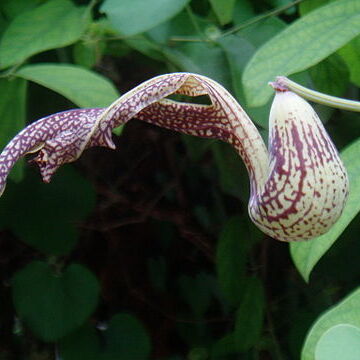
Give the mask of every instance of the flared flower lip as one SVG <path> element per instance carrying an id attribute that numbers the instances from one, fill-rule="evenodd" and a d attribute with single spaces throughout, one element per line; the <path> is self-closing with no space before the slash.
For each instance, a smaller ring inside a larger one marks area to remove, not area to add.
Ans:
<path id="1" fill-rule="evenodd" d="M 158 76 L 143 83 L 126 93 L 106 108 L 74 109 L 54 114 L 41 119 L 29 125 L 11 140 L 0 155 L 0 195 L 4 190 L 7 176 L 17 160 L 29 153 L 38 152 L 33 161 L 39 166 L 43 181 L 48 182 L 61 165 L 77 160 L 85 149 L 94 146 L 102 146 L 115 149 L 112 139 L 112 130 L 135 117 L 150 123 L 187 134 L 208 138 L 222 139 L 232 145 L 244 161 L 250 178 L 251 194 L 249 205 L 249 216 L 261 230 L 278 240 L 291 241 L 315 237 L 328 230 L 341 214 L 347 197 L 348 183 L 346 172 L 332 142 L 314 111 L 308 103 L 289 90 L 287 84 L 278 80 L 272 84 L 277 93 L 270 113 L 269 136 L 269 151 L 266 147 L 257 129 L 243 109 L 227 90 L 215 81 L 201 75 L 188 73 L 172 73 Z M 206 105 L 178 102 L 166 98 L 172 94 L 181 94 L 194 97 L 201 95 L 208 95 L 211 101 L 211 105 Z M 323 176 L 331 176 L 335 185 L 329 183 L 325 192 L 320 185 L 314 190 L 311 182 Z M 327 217 L 317 213 L 319 208 L 329 209 Z M 334 186 L 341 187 L 341 192 L 335 193 Z M 288 182 L 282 181 L 283 174 Z"/>

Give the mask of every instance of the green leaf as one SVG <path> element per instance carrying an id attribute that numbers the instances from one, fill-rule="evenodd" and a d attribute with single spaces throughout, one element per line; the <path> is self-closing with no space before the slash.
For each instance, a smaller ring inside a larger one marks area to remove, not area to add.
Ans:
<path id="1" fill-rule="evenodd" d="M 97 304 L 99 292 L 99 285 L 95 276 L 86 268 L 80 265 L 74 264 L 70 265 L 63 273 L 59 274 L 52 270 L 50 266 L 43 262 L 35 261 L 16 273 L 12 281 L 14 305 L 18 315 L 40 339 L 47 341 L 55 341 L 68 334 L 83 324 L 88 318 L 94 310 Z"/>
<path id="2" fill-rule="evenodd" d="M 97 107 L 104 107 L 110 105 L 113 101 L 117 99 L 119 95 L 113 84 L 106 78 L 94 72 L 83 68 L 79 66 L 64 64 L 44 64 L 29 65 L 21 68 L 14 75 L 37 83 L 55 91 L 67 98 L 80 107 L 86 108 Z"/>
<path id="3" fill-rule="evenodd" d="M 288 26 L 285 22 L 276 17 L 272 17 L 260 22 L 256 23 L 241 30 L 238 34 L 245 38 L 257 48 L 264 44 L 270 40 L 276 35 L 282 31 Z"/>
<path id="4" fill-rule="evenodd" d="M 243 23 L 256 15 L 253 8 L 253 4 L 252 4 L 251 0 L 243 0 L 241 1 L 236 1 L 234 6 L 233 13 L 233 23 L 236 25 L 244 24 Z"/>
<path id="5" fill-rule="evenodd" d="M 349 76 L 349 72 L 344 62 L 339 55 L 333 54 L 316 65 L 309 70 L 310 75 L 317 90 L 323 93 L 335 96 L 342 96 L 346 90 L 348 86 Z"/>
<path id="6" fill-rule="evenodd" d="M 235 340 L 234 333 L 229 333 L 217 341 L 213 343 L 211 350 L 211 355 L 212 355 L 211 359 L 216 359 L 220 358 L 221 359 L 225 356 L 239 352 L 237 350 Z"/>
<path id="7" fill-rule="evenodd" d="M 301 360 L 320 360 L 315 355 L 317 345 L 322 336 L 331 328 L 336 325 L 343 324 L 354 325 L 352 326 L 360 327 L 360 288 L 358 288 L 341 302 L 323 314 L 319 318 L 312 327 L 307 336 L 302 351 Z M 336 359 L 347 359 L 342 357 Z"/>
<path id="8" fill-rule="evenodd" d="M 216 266 L 218 279 L 220 286 L 227 301 L 234 306 L 238 306 L 244 294 L 245 268 L 249 246 L 250 235 L 247 223 L 240 216 L 233 216 L 226 224 L 219 238 L 216 255 Z"/>
<path id="9" fill-rule="evenodd" d="M 22 79 L 0 79 L 0 124 L 0 148 L 2 149 L 13 137 L 17 133 L 25 127 L 26 113 L 26 96 L 27 82 Z M 24 161 L 23 160 L 16 163 L 10 175 L 11 180 L 18 181 L 22 180 L 23 176 Z"/>
<path id="10" fill-rule="evenodd" d="M 196 347 L 192 349 L 191 350 L 188 354 L 187 357 L 188 360 L 207 360 L 209 355 L 207 349 L 203 347 Z"/>
<path id="11" fill-rule="evenodd" d="M 79 42 L 74 45 L 73 50 L 73 57 L 76 64 L 86 68 L 90 69 L 96 65 L 101 57 L 104 51 L 105 47 L 105 42 L 93 40 L 88 42 Z"/>
<path id="12" fill-rule="evenodd" d="M 204 43 L 193 43 L 189 42 L 177 46 L 176 48 L 169 48 L 164 49 L 164 52 L 169 59 L 181 69 L 181 71 L 191 72 L 207 76 L 215 80 L 228 89 L 230 89 L 231 83 L 230 73 L 225 55 L 221 47 L 212 44 Z"/>
<path id="13" fill-rule="evenodd" d="M 85 218 L 92 210 L 95 204 L 95 193 L 91 184 L 70 165 L 60 169 L 50 184 L 43 184 L 40 180 L 38 174 L 28 171 L 24 180 L 20 184 L 9 183 L 8 188 L 0 202 L 0 228 L 8 228 L 21 240 L 45 253 L 58 255 L 67 253 L 72 250 L 76 243 L 78 236 L 76 224 Z"/>
<path id="14" fill-rule="evenodd" d="M 352 220 L 360 210 L 360 203 L 359 199 L 360 187 L 360 139 L 356 141 L 341 152 L 341 157 L 348 172 L 350 184 L 350 191 L 348 199 L 341 217 L 327 233 L 315 239 L 305 242 L 291 243 L 290 246 L 291 255 L 296 267 L 304 279 L 308 282 L 311 271 L 321 258 L 338 238 Z"/>
<path id="15" fill-rule="evenodd" d="M 189 135 L 182 134 L 181 137 L 182 141 L 186 147 L 186 151 L 187 155 L 191 160 L 191 161 L 196 162 L 200 160 L 205 154 L 209 149 L 214 141 L 216 141 L 217 140 L 209 139 L 204 139 Z"/>
<path id="16" fill-rule="evenodd" d="M 282 12 L 282 13 L 286 15 L 294 15 L 297 11 L 296 3 L 294 6 L 293 1 L 294 0 L 270 0 L 271 5 L 276 8 L 280 8 L 284 6 L 286 6 L 291 4 L 293 5 Z"/>
<path id="17" fill-rule="evenodd" d="M 360 46 L 360 36 L 358 36 L 355 38 L 338 51 L 338 54 L 342 57 L 346 64 L 350 72 L 350 80 L 356 85 L 360 87 L 360 50 L 359 52 Z"/>
<path id="18" fill-rule="evenodd" d="M 211 293 L 212 282 L 210 277 L 205 273 L 198 273 L 195 278 L 188 276 L 182 275 L 179 280 L 180 291 L 182 296 L 186 302 L 191 308 L 194 314 L 198 318 L 202 318 L 205 313 L 208 309 L 210 305 L 211 297 Z"/>
<path id="19" fill-rule="evenodd" d="M 243 86 L 241 82 L 241 77 L 246 64 L 256 50 L 256 48 L 246 37 L 231 35 L 224 38 L 219 41 L 225 52 L 231 73 L 232 83 L 236 97 L 239 102 L 244 108 L 246 104 Z M 268 128 L 268 116 L 270 108 L 270 100 L 269 103 L 264 106 L 256 108 L 245 108 L 247 113 L 253 121 L 264 128 Z"/>
<path id="20" fill-rule="evenodd" d="M 315 352 L 315 359 L 318 360 L 356 360 L 360 359 L 360 328 L 346 324 L 340 324 L 331 328 L 323 334 L 317 344 Z"/>
<path id="21" fill-rule="evenodd" d="M 235 35 L 230 35 L 219 39 L 219 43 L 223 48 L 228 61 L 231 73 L 232 85 L 238 101 L 244 106 L 246 111 L 252 120 L 263 128 L 268 128 L 268 120 L 271 103 L 270 100 L 266 105 L 255 108 L 247 108 L 243 86 L 241 79 L 244 70 L 249 60 L 253 55 L 259 46 L 274 36 L 286 27 L 286 24 L 282 21 L 276 18 L 270 18 L 265 21 L 258 23 L 247 28 Z"/>
<path id="22" fill-rule="evenodd" d="M 130 37 L 124 39 L 124 43 L 125 43 L 130 47 L 150 58 L 159 61 L 164 61 L 165 59 L 162 53 L 161 47 L 152 40 L 148 38 L 147 34 L 141 34 Z"/>
<path id="23" fill-rule="evenodd" d="M 5 68 L 12 65 L 18 64 L 24 61 L 29 57 L 43 51 L 69 45 L 77 41 L 81 36 L 89 22 L 89 15 L 87 9 L 74 6 L 69 0 L 51 0 L 36 8 L 22 13 L 13 20 L 5 32 L 0 43 L 0 68 Z"/>
<path id="24" fill-rule="evenodd" d="M 111 320 L 105 334 L 106 346 L 106 353 L 113 355 L 108 359 L 135 360 L 133 359 L 146 360 L 150 354 L 151 346 L 150 340 L 142 324 L 134 317 L 128 314 L 116 314 Z"/>
<path id="25" fill-rule="evenodd" d="M 329 4 L 311 12 L 293 23 L 284 30 L 261 47 L 249 62 L 243 74 L 243 80 L 245 91 L 250 106 L 260 106 L 266 103 L 272 92 L 267 83 L 274 80 L 276 76 L 293 74 L 309 68 L 328 56 L 344 45 L 360 33 L 360 2 L 356 0 L 342 0 Z"/>
<path id="26" fill-rule="evenodd" d="M 120 1 L 114 0 L 105 0 L 100 10 L 105 13 L 114 26 L 121 34 L 129 36 L 144 32 L 171 18 L 181 11 L 187 4 L 190 0 L 174 0 L 170 1 L 166 0 L 124 0 Z"/>
<path id="27" fill-rule="evenodd" d="M 149 37 L 157 43 L 163 46 L 167 46 L 169 42 L 172 37 L 190 38 L 199 36 L 197 31 L 192 20 L 194 19 L 198 25 L 201 31 L 204 32 L 208 26 L 213 26 L 212 23 L 206 21 L 202 18 L 194 14 L 191 16 L 188 11 L 182 11 L 170 20 L 163 23 L 153 28 L 146 33 Z M 172 47 L 180 44 L 174 43 L 172 43 Z"/>
<path id="28" fill-rule="evenodd" d="M 100 340 L 95 329 L 89 326 L 84 326 L 79 329 L 71 333 L 60 340 L 59 345 L 59 352 L 62 360 L 100 360 Z"/>
<path id="29" fill-rule="evenodd" d="M 225 193 L 238 198 L 242 200 L 246 203 L 249 197 L 249 182 L 245 166 L 240 159 L 238 154 L 227 144 L 220 142 L 214 142 L 211 146 L 219 173 L 220 186 Z"/>
<path id="30" fill-rule="evenodd" d="M 89 326 L 84 326 L 77 331 L 68 335 L 60 341 L 59 346 L 60 353 L 63 360 L 112 360 L 116 359 L 127 360 L 131 360 L 135 359 L 144 360 L 148 358 L 151 348 L 150 340 L 142 324 L 134 317 L 128 314 L 116 314 L 110 321 L 106 330 L 102 333 L 101 339 L 94 328 Z"/>
<path id="31" fill-rule="evenodd" d="M 34 8 L 40 4 L 41 0 L 3 0 L 2 2 L 2 6 L 3 12 L 8 19 L 12 19 L 22 13 L 26 11 L 30 10 Z"/>
<path id="32" fill-rule="evenodd" d="M 213 9 L 213 10 L 218 18 L 221 25 L 223 25 L 227 24 L 232 21 L 233 12 L 235 3 L 237 1 L 233 0 L 210 0 L 210 3 Z"/>
<path id="33" fill-rule="evenodd" d="M 311 1 L 302 1 L 299 5 L 299 12 L 301 16 L 303 16 L 316 9 L 320 7 L 329 3 L 331 1 L 329 0 L 313 0 Z M 335 0 L 331 0 L 333 1 Z"/>
<path id="34" fill-rule="evenodd" d="M 6 28 L 7 27 L 7 23 L 8 23 L 6 18 L 5 17 L 1 12 L 0 15 L 0 38 L 2 34 Z"/>
<path id="35" fill-rule="evenodd" d="M 238 351 L 247 351 L 254 345 L 257 343 L 260 337 L 263 325 L 263 319 L 265 300 L 264 290 L 261 281 L 256 278 L 248 278 L 246 284 L 244 291 L 244 296 L 237 311 L 234 335 L 235 343 Z"/>

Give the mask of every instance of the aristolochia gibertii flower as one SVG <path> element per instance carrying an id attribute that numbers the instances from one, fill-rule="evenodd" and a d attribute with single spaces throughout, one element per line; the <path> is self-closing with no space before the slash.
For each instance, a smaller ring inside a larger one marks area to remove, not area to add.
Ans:
<path id="1" fill-rule="evenodd" d="M 246 165 L 250 180 L 249 216 L 262 231 L 276 239 L 284 241 L 294 241 L 314 238 L 328 231 L 340 216 L 348 194 L 348 176 L 335 147 L 314 110 L 306 101 L 286 88 L 275 86 L 276 93 L 270 114 L 268 151 L 256 127 L 236 100 L 220 85 L 207 77 L 188 73 L 174 73 L 156 77 L 147 81 L 125 94 L 107 108 L 70 110 L 43 118 L 25 128 L 7 145 L 0 156 L 0 193 L 4 190 L 7 175 L 16 161 L 27 153 L 38 152 L 34 160 L 39 166 L 44 181 L 48 182 L 59 166 L 76 160 L 86 148 L 93 146 L 115 147 L 111 139 L 112 129 L 127 122 L 134 117 L 153 124 L 187 134 L 226 141 L 234 147 Z M 181 94 L 189 96 L 209 95 L 211 105 L 190 104 L 166 99 L 170 94 Z"/>

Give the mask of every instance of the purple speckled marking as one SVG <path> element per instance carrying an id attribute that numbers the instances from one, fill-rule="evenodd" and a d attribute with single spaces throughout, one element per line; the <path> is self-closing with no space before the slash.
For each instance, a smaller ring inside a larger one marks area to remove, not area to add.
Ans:
<path id="1" fill-rule="evenodd" d="M 139 119 L 153 124 L 187 134 L 203 137 L 220 139 L 229 143 L 235 148 L 243 160 L 249 173 L 251 192 L 249 204 L 249 216 L 262 231 L 276 239 L 284 241 L 294 241 L 313 238 L 326 232 L 341 214 L 348 194 L 348 180 L 346 171 L 331 140 L 313 109 L 302 99 L 285 88 L 278 87 L 270 115 L 269 149 L 267 150 L 261 136 L 252 122 L 238 103 L 221 85 L 210 79 L 200 75 L 185 73 L 173 73 L 151 79 L 131 90 L 105 109 L 82 109 L 66 111 L 43 118 L 25 128 L 6 146 L 0 156 L 0 194 L 4 189 L 7 176 L 17 159 L 30 152 L 39 152 L 34 160 L 39 166 L 44 181 L 48 182 L 59 166 L 76 160 L 87 147 L 98 146 L 115 147 L 112 141 L 112 129 L 128 121 L 135 116 Z M 211 105 L 202 105 L 176 102 L 164 98 L 173 93 L 195 96 L 207 94 L 211 100 Z"/>
<path id="2" fill-rule="evenodd" d="M 11 140 L 1 153 L 0 158 L 0 195 L 4 190 L 8 174 L 17 160 L 27 154 L 36 151 L 40 151 L 34 160 L 39 166 L 44 181 L 49 182 L 52 175 L 60 165 L 76 160 L 80 155 L 83 149 L 86 136 L 91 130 L 97 118 L 105 109 L 75 109 L 54 114 L 43 118 L 29 125 Z M 106 146 L 106 144 L 97 143 L 100 146 Z"/>

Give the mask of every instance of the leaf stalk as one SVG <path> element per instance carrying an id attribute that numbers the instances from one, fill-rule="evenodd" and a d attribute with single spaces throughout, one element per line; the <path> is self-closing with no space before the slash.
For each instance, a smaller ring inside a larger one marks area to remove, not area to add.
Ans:
<path id="1" fill-rule="evenodd" d="M 276 89 L 285 89 L 289 90 L 310 101 L 332 107 L 355 112 L 360 112 L 360 101 L 350 100 L 333 96 L 316 91 L 303 86 L 291 80 L 284 76 L 278 76 L 275 83 L 268 83 Z"/>

